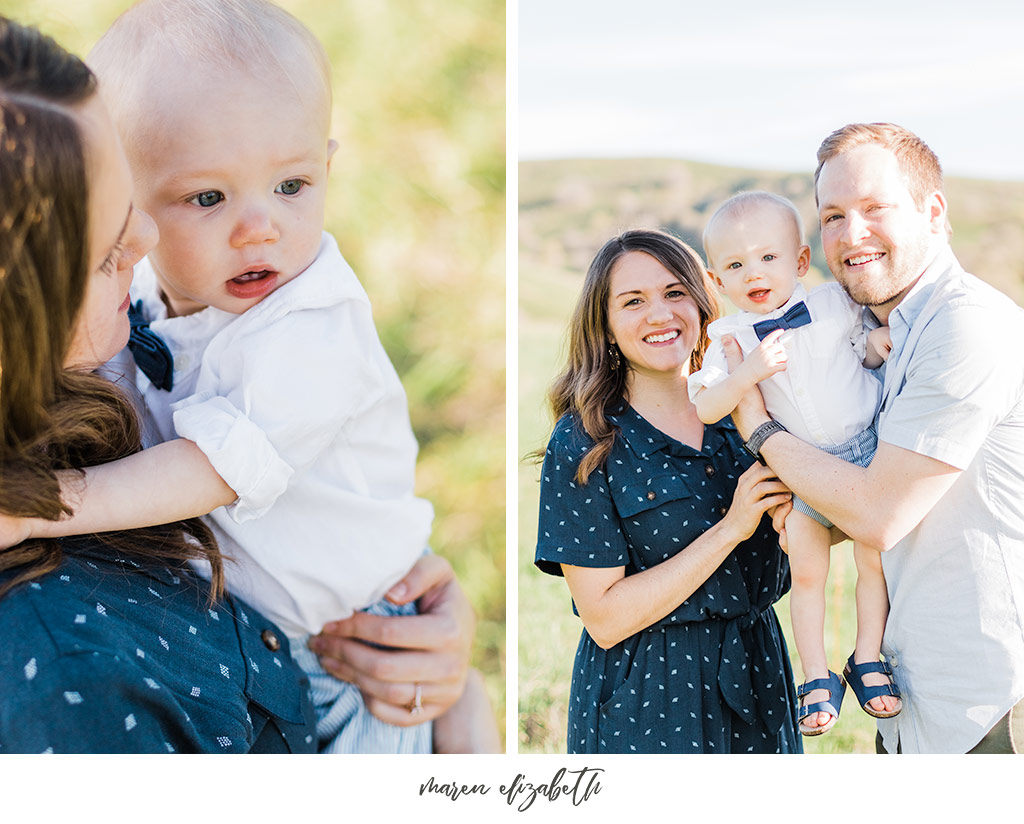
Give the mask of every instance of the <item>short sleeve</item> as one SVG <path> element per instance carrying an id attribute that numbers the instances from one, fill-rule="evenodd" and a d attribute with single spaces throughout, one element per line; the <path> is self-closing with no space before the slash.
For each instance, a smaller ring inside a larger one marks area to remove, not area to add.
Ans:
<path id="1" fill-rule="evenodd" d="M 701 390 L 720 383 L 729 377 L 729 365 L 725 359 L 725 351 L 722 347 L 722 335 L 735 335 L 735 330 L 723 329 L 721 322 L 715 320 L 708 329 L 709 343 L 699 369 L 686 378 L 686 390 L 689 394 L 691 402 L 696 400 L 697 393 Z"/>
<path id="2" fill-rule="evenodd" d="M 703 389 L 715 385 L 729 376 L 728 367 L 721 342 L 721 333 L 718 329 L 713 332 L 709 326 L 709 344 L 704 356 L 701 369 L 690 374 L 687 379 L 687 387 L 690 400 L 694 402 L 698 393 Z"/>
<path id="3" fill-rule="evenodd" d="M 195 744 L 189 743 L 188 718 L 172 691 L 134 667 L 129 660 L 98 652 L 82 652 L 61 657 L 47 664 L 37 664 L 36 659 L 29 659 L 24 666 L 24 680 L 4 695 L 4 716 L 0 720 L 0 753 L 163 753 L 195 751 Z"/>
<path id="4" fill-rule="evenodd" d="M 591 473 L 586 484 L 581 484 L 576 478 L 579 462 L 592 445 L 592 441 L 582 435 L 569 418 L 563 418 L 558 424 L 547 448 L 541 476 L 537 547 L 535 561 L 537 567 L 548 574 L 561 575 L 560 564 L 590 567 L 609 568 L 627 566 L 628 549 L 611 496 L 604 467 L 600 467 Z"/>
<path id="5" fill-rule="evenodd" d="M 951 303 L 929 320 L 912 352 L 904 383 L 880 418 L 879 439 L 962 469 L 967 468 L 993 428 L 1014 410 L 1022 390 L 1022 367 L 1016 338 L 1020 337 L 1020 318 L 994 318 L 987 307 L 975 304 Z"/>
<path id="6" fill-rule="evenodd" d="M 265 326 L 250 323 L 243 332 L 215 341 L 207 348 L 195 394 L 174 405 L 174 427 L 178 436 L 195 441 L 224 480 L 239 497 L 227 510 L 237 523 L 261 516 L 285 490 L 293 474 L 302 470 L 328 448 L 347 421 L 371 408 L 385 394 L 384 356 L 366 302 L 349 299 L 339 306 L 293 312 Z"/>

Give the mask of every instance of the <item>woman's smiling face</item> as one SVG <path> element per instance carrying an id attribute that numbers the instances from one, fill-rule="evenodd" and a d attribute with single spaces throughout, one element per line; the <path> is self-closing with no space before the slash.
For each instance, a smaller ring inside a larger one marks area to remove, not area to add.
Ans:
<path id="1" fill-rule="evenodd" d="M 609 342 L 617 345 L 635 375 L 686 375 L 701 328 L 700 314 L 697 304 L 683 283 L 654 257 L 643 252 L 631 251 L 620 257 L 612 269 L 609 287 L 608 318 Z"/>

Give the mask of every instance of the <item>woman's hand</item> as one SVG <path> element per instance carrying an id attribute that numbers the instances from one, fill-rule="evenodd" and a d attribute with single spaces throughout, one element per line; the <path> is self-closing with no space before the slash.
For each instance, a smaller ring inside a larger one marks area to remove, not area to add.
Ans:
<path id="1" fill-rule="evenodd" d="M 779 544 L 781 549 L 788 554 L 788 537 L 785 527 L 785 520 L 788 515 L 793 509 L 792 500 L 781 504 L 769 510 L 772 521 L 773 529 L 779 534 Z"/>
<path id="2" fill-rule="evenodd" d="M 738 543 L 750 537 L 757 528 L 763 515 L 770 510 L 787 505 L 791 508 L 792 495 L 789 490 L 774 474 L 770 468 L 759 463 L 755 463 L 742 474 L 738 480 L 732 503 L 723 521 L 723 525 L 731 530 Z M 777 508 L 773 518 L 773 525 L 784 524 L 785 512 L 781 514 L 780 520 L 775 519 L 780 516 Z"/>
<path id="3" fill-rule="evenodd" d="M 380 616 L 359 612 L 347 619 L 326 625 L 320 635 L 310 639 L 309 647 L 318 654 L 323 667 L 333 675 L 358 687 L 370 712 L 383 721 L 400 726 L 409 726 L 433 719 L 443 714 L 460 698 L 465 687 L 475 623 L 473 611 L 448 562 L 439 556 L 428 554 L 422 557 L 413 568 L 388 594 L 389 600 L 401 605 L 417 599 L 419 614 L 408 616 Z M 417 685 L 420 689 L 422 712 L 413 713 Z"/>

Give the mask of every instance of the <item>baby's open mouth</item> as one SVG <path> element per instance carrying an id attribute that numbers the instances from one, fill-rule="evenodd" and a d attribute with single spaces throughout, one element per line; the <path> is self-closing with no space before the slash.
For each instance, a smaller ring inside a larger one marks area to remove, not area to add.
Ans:
<path id="1" fill-rule="evenodd" d="M 273 273 L 269 270 L 263 270 L 247 272 L 232 279 L 234 282 L 241 283 L 245 283 L 259 280 Z"/>

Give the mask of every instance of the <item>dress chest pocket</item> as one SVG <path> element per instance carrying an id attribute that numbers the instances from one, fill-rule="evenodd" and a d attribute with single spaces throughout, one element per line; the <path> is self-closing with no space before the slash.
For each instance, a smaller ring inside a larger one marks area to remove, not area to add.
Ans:
<path id="1" fill-rule="evenodd" d="M 630 545 L 634 563 L 641 569 L 660 563 L 686 546 L 689 542 L 683 538 L 693 508 L 692 493 L 684 479 L 676 473 L 663 473 L 659 475 L 639 477 L 627 483 L 611 483 L 611 494 Z"/>

